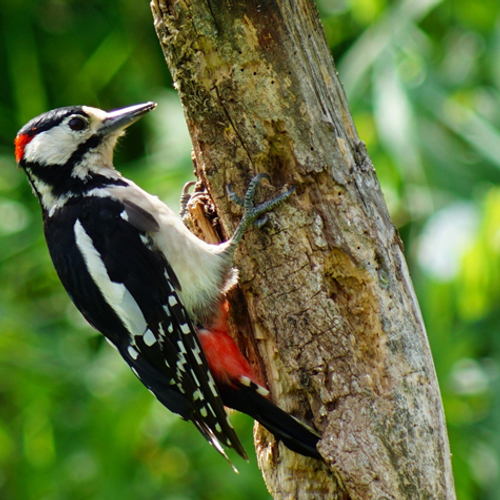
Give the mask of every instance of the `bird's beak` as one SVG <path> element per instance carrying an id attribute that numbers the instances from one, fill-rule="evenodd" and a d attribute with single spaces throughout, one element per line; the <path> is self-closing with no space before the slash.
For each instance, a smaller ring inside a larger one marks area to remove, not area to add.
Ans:
<path id="1" fill-rule="evenodd" d="M 147 103 L 135 105 L 108 112 L 106 117 L 102 123 L 99 132 L 103 132 L 106 134 L 125 129 L 137 121 L 143 116 L 156 108 L 157 104 L 153 102 L 147 102 Z"/>

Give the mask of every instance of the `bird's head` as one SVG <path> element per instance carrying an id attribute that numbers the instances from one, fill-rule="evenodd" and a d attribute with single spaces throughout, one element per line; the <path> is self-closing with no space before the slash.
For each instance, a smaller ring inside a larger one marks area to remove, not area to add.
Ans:
<path id="1" fill-rule="evenodd" d="M 127 127 L 134 123 L 145 114 L 155 108 L 157 104 L 149 102 L 108 112 L 99 109 L 86 106 L 76 106 L 60 108 L 47 112 L 31 120 L 19 131 L 15 141 L 17 162 L 22 166 L 31 163 L 36 163 L 42 166 L 66 165 L 70 160 L 77 164 L 88 155 L 96 154 L 101 155 L 105 163 L 111 162 L 113 149 L 117 139 Z"/>
<path id="2" fill-rule="evenodd" d="M 117 140 L 127 127 L 131 125 L 144 115 L 156 107 L 156 103 L 150 102 L 108 112 L 87 106 L 76 106 L 60 108 L 45 113 L 31 120 L 19 131 L 15 141 L 15 152 L 18 165 L 25 170 L 36 193 L 48 203 L 52 203 L 51 198 L 76 194 L 71 191 L 90 184 L 94 177 L 115 178 L 120 175 L 113 168 L 113 151 Z"/>

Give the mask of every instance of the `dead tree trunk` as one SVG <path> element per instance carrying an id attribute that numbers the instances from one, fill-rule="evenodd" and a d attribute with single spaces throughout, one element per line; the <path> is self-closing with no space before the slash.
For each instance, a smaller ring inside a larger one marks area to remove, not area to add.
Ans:
<path id="1" fill-rule="evenodd" d="M 271 440 L 271 436 L 261 429 L 255 432 L 259 462 L 269 490 L 276 499 L 308 498 L 375 499 L 455 499 L 448 440 L 438 385 L 425 330 L 404 257 L 401 241 L 390 219 L 372 164 L 358 136 L 312 0 L 153 0 L 153 10 L 156 29 L 184 109 L 193 144 L 197 175 L 212 198 L 223 236 L 231 234 L 239 218 L 238 208 L 229 202 L 225 189 L 230 182 L 236 192 L 243 193 L 251 177 L 259 172 L 268 172 L 273 182 L 259 192 L 267 199 L 286 186 L 294 185 L 297 191 L 286 205 L 278 209 L 265 228 L 248 232 L 235 261 L 240 271 L 240 288 L 231 299 L 234 331 L 248 357 L 264 372 L 275 403 L 305 421 L 312 422 L 323 434 L 320 450 L 328 465 L 293 454 Z"/>

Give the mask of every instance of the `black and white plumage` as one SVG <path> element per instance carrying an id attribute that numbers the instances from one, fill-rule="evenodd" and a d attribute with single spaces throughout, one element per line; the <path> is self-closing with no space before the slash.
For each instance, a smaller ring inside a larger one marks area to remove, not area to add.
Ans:
<path id="1" fill-rule="evenodd" d="M 16 160 L 25 171 L 42 208 L 46 240 L 56 270 L 67 292 L 84 317 L 113 344 L 137 376 L 162 404 L 186 420 L 191 420 L 210 443 L 225 456 L 222 445 L 234 448 L 242 457 L 247 456 L 233 429 L 223 404 L 251 413 L 254 404 L 262 408 L 252 413 L 263 415 L 261 421 L 290 447 L 303 454 L 319 458 L 316 447 L 319 436 L 277 408 L 263 396 L 268 392 L 250 372 L 249 366 L 222 328 L 214 336 L 209 327 L 220 314 L 225 291 L 233 282 L 232 255 L 245 229 L 261 215 L 279 204 L 291 194 L 292 190 L 271 201 L 252 208 L 253 195 L 261 176 L 253 182 L 244 200 L 231 193 L 232 199 L 245 207 L 244 217 L 232 239 L 220 245 L 211 245 L 195 237 L 166 205 L 125 178 L 112 166 L 113 148 L 124 129 L 155 108 L 156 104 L 148 103 L 106 113 L 99 109 L 83 106 L 56 109 L 35 118 L 19 131 L 16 141 Z M 217 375 L 219 359 L 223 355 L 236 357 L 242 372 L 224 373 L 223 379 L 232 379 L 227 388 L 218 388 L 213 372 Z M 251 391 L 251 399 L 241 396 Z"/>

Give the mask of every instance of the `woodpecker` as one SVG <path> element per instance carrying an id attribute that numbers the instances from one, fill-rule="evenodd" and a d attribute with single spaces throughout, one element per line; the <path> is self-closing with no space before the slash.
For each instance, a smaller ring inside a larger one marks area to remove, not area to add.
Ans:
<path id="1" fill-rule="evenodd" d="M 46 240 L 55 269 L 68 294 L 85 319 L 115 347 L 138 378 L 164 406 L 184 419 L 192 421 L 209 443 L 227 459 L 224 447 L 233 448 L 241 457 L 248 458 L 226 414 L 225 406 L 247 413 L 262 424 L 291 450 L 310 457 L 321 458 L 316 447 L 320 435 L 276 406 L 267 398 L 268 391 L 228 334 L 226 292 L 236 281 L 232 258 L 245 230 L 253 224 L 258 227 L 265 222 L 265 214 L 285 201 L 293 193 L 293 188 L 272 200 L 253 206 L 254 195 L 265 174 L 259 174 L 251 182 L 243 200 L 228 188 L 229 198 L 243 207 L 243 216 L 232 238 L 219 245 L 208 244 L 191 233 L 179 217 L 161 201 L 121 175 L 113 166 L 113 151 L 117 141 L 127 128 L 156 107 L 156 103 L 150 102 L 108 112 L 87 106 L 64 107 L 47 112 L 33 119 L 20 130 L 15 140 L 15 152 L 18 165 L 24 170 L 41 206 Z"/>

